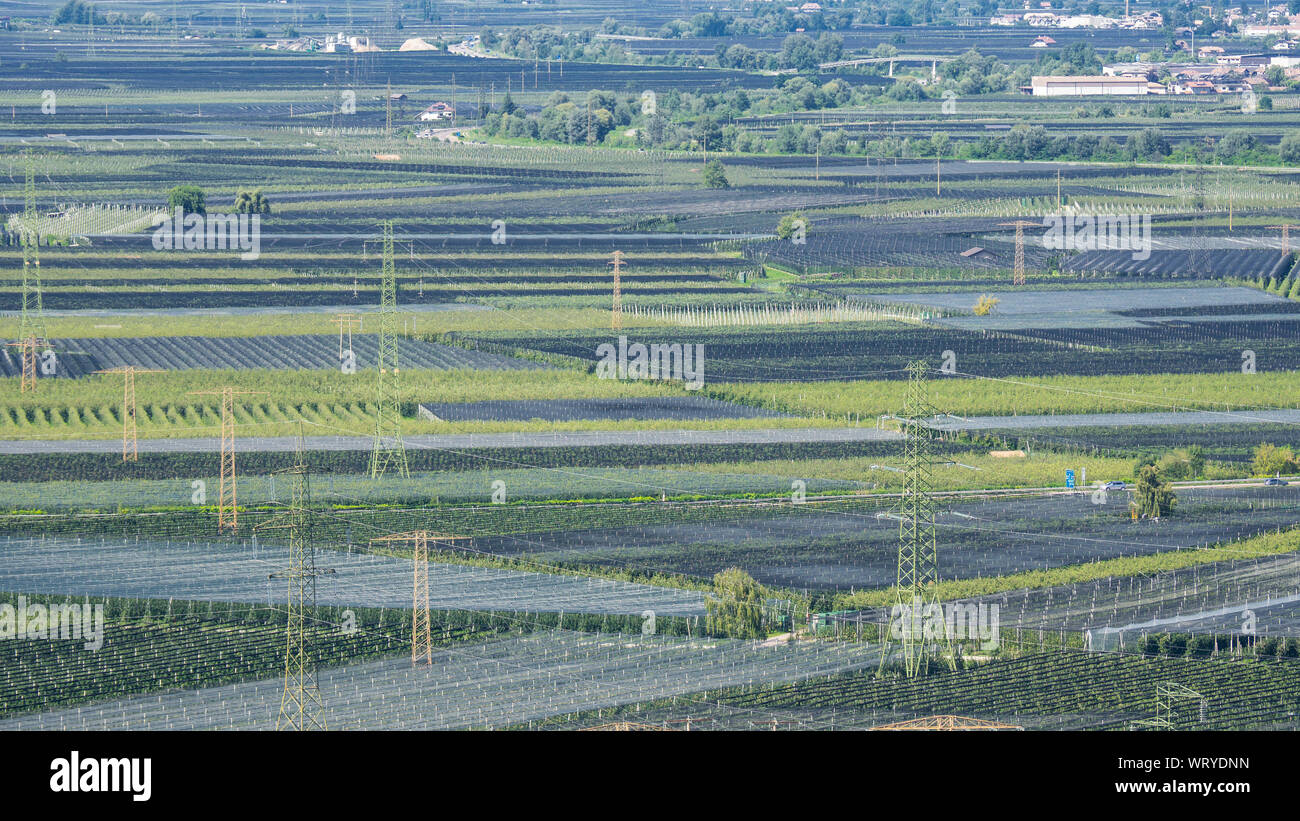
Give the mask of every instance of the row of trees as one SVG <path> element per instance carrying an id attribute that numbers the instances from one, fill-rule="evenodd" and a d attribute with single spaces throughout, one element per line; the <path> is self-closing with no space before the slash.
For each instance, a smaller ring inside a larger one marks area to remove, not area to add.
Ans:
<path id="1" fill-rule="evenodd" d="M 507 100 L 506 111 L 490 113 L 483 124 L 488 135 L 544 140 L 570 144 L 601 143 L 619 127 L 634 127 L 634 143 L 645 147 L 787 154 L 854 155 L 872 157 L 1032 160 L 1210 163 L 1227 165 L 1300 164 L 1300 135 L 1287 135 L 1274 150 L 1245 129 L 1228 130 L 1210 149 L 1196 140 L 1175 144 L 1158 128 L 1151 127 L 1129 134 L 1122 142 L 1104 134 L 1052 135 L 1042 125 L 1016 125 L 1005 133 L 967 142 L 953 141 L 944 131 L 927 138 L 886 136 L 869 140 L 838 129 L 825 129 L 812 124 L 784 123 L 774 132 L 759 132 L 728 123 L 712 112 L 695 115 L 692 122 L 681 122 L 658 112 L 648 115 L 638 114 L 639 100 L 633 96 L 612 105 L 610 92 L 591 92 L 597 98 L 588 105 L 558 93 L 537 115 L 527 114 Z M 852 95 L 838 80 L 821 87 L 797 85 L 801 107 L 817 108 L 839 95 Z M 728 92 L 726 105 L 700 106 L 705 109 L 719 107 L 730 114 L 747 101 L 743 92 Z M 894 88 L 917 88 L 916 84 L 906 83 Z M 680 101 L 684 107 L 701 98 Z"/>
<path id="2" fill-rule="evenodd" d="M 179 207 L 186 213 L 206 214 L 206 195 L 203 189 L 193 184 L 184 184 L 173 187 L 168 193 L 168 207 L 172 209 Z M 259 188 L 258 190 L 238 190 L 232 210 L 236 214 L 268 214 L 272 211 L 269 201 Z"/>

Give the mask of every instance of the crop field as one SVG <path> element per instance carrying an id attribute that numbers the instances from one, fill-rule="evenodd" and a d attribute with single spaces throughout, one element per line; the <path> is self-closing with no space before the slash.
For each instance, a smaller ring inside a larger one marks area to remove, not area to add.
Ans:
<path id="1" fill-rule="evenodd" d="M 1186 250 L 1152 250 L 1148 259 L 1135 259 L 1132 252 L 1105 250 L 1085 252 L 1064 261 L 1061 267 L 1064 272 L 1087 276 L 1125 276 L 1137 278 L 1197 278 L 1205 276 L 1228 276 L 1248 278 L 1284 278 L 1293 269 L 1294 261 L 1290 254 L 1282 255 L 1263 249 Z"/>
<path id="2" fill-rule="evenodd" d="M 1190 314 L 1205 310 L 1239 312 L 1263 305 L 1262 311 L 1284 310 L 1287 302 L 1281 297 L 1244 287 L 1195 287 L 1139 288 L 1107 290 L 1088 289 L 1052 290 L 1001 289 L 988 291 L 988 295 L 999 300 L 995 310 L 998 315 L 1039 315 L 1045 313 L 1080 312 L 1101 312 L 1118 313 L 1128 316 L 1155 316 L 1159 313 Z M 898 293 L 865 293 L 854 297 L 868 301 L 904 302 L 968 314 L 974 302 L 967 294 L 945 293 L 904 294 Z"/>
<path id="3" fill-rule="evenodd" d="M 782 416 L 778 412 L 705 398 L 677 396 L 658 398 L 649 398 L 569 400 L 501 400 L 466 403 L 424 403 L 420 405 L 422 414 L 426 412 L 439 419 L 452 421 L 487 420 L 529 420 L 566 421 L 584 419 L 695 419 L 765 417 Z"/>
<path id="4" fill-rule="evenodd" d="M 1300 701 L 1300 278 L 1290 232 L 1300 218 L 1300 74 L 1281 47 L 1246 30 L 1272 21 L 1267 8 L 1199 11 L 1167 2 L 1035 10 L 886 0 L 807 4 L 420 2 L 0 2 L 0 237 L 0 636 L 35 612 L 103 614 L 99 644 L 50 633 L 0 643 L 0 729 L 274 729 L 298 684 L 329 729 L 858 729 L 933 716 L 991 720 L 1035 730 L 1295 730 Z M 1043 93 L 1045 77 L 1098 77 L 1126 94 Z M 938 634 L 901 630 L 916 599 L 949 606 Z M 957 634 L 951 607 L 992 619 L 1001 639 Z M 1198 692 L 1198 710 L 1165 704 L 1173 684 Z"/>
<path id="5" fill-rule="evenodd" d="M 821 721 L 817 729 L 859 730 L 926 716 L 951 707 L 965 716 L 1014 724 L 1028 730 L 1127 730 L 1132 722 L 1148 719 L 1156 710 L 1156 684 L 1167 679 L 1187 682 L 1208 701 L 1203 713 L 1195 705 L 1176 716 L 1176 730 L 1295 730 L 1296 682 L 1300 667 L 1294 660 L 1258 661 L 1200 661 L 1188 658 L 1152 658 L 1060 651 L 999 661 L 952 673 L 946 671 L 915 681 L 881 681 L 862 673 L 846 673 L 821 681 L 732 688 L 628 706 L 598 717 L 584 712 L 555 717 L 544 723 L 543 729 L 571 729 L 619 719 L 672 727 L 689 711 L 694 730 L 812 729 L 810 722 Z M 767 728 L 755 712 L 771 713 Z"/>
<path id="6" fill-rule="evenodd" d="M 1293 325 L 1300 314 L 1281 314 L 1275 319 L 1263 314 L 1237 317 L 1156 317 L 1132 323 L 1137 327 L 1093 328 L 1022 327 L 1029 323 L 1019 318 L 1014 332 L 937 326 L 911 327 L 888 323 L 838 323 L 806 328 L 696 328 L 643 330 L 626 336 L 629 344 L 653 345 L 692 344 L 701 346 L 704 369 L 721 382 L 785 382 L 852 379 L 903 379 L 907 362 L 920 358 L 954 363 L 944 372 L 980 378 L 1140 374 L 1154 358 L 1161 373 L 1240 373 L 1243 349 L 1255 351 L 1257 370 L 1291 371 L 1298 364 Z M 518 335 L 480 335 L 474 338 L 493 344 L 495 350 L 531 351 L 569 357 L 597 369 L 599 345 L 618 342 L 604 331 Z"/>
<path id="7" fill-rule="evenodd" d="M 103 370 L 128 366 L 153 370 L 338 369 L 347 350 L 353 353 L 355 368 L 375 368 L 379 339 L 374 335 L 352 336 L 351 347 L 343 348 L 330 336 L 287 336 L 216 339 L 207 337 L 175 337 L 56 339 L 50 341 L 50 349 L 59 354 L 55 376 L 78 378 Z M 543 365 L 482 352 L 472 352 L 424 341 L 402 340 L 397 344 L 399 361 L 409 368 L 440 370 L 486 370 L 539 368 Z M 21 373 L 21 359 L 10 350 L 0 362 L 0 377 L 12 377 Z"/>
<path id="8" fill-rule="evenodd" d="M 1296 584 L 1297 556 L 1282 556 L 1225 561 L 1157 574 L 1146 578 L 1106 578 L 1091 582 L 990 596 L 988 602 L 998 601 L 1006 626 L 1027 631 L 1062 630 L 1087 634 L 1096 649 L 1140 648 L 1148 636 L 1166 633 L 1231 636 L 1240 628 L 1245 612 L 1257 616 L 1259 639 L 1293 639 L 1300 636 L 1300 588 Z"/>
<path id="9" fill-rule="evenodd" d="M 590 634 L 569 630 L 490 642 L 479 646 L 436 651 L 433 666 L 413 666 L 404 658 L 322 669 L 320 676 L 321 695 L 331 705 L 325 719 L 331 728 L 354 730 L 435 729 L 488 729 L 572 711 L 611 707 L 621 704 L 682 694 L 691 685 L 728 686 L 820 676 L 873 665 L 879 656 L 861 645 L 792 646 L 756 647 L 752 642 Z M 271 730 L 282 690 L 280 679 L 255 682 L 133 698 L 0 720 L 0 729 L 139 730 L 180 729 Z"/>
<path id="10" fill-rule="evenodd" d="M 44 595 L 163 599 L 271 604 L 278 598 L 280 585 L 272 585 L 268 573 L 288 563 L 285 547 L 251 543 L 237 546 L 126 541 L 10 540 L 3 542 L 6 564 L 4 586 Z M 628 614 L 650 609 L 669 615 L 698 615 L 704 607 L 700 594 L 621 582 L 442 564 L 430 568 L 430 606 L 438 609 L 559 611 Z M 328 554 L 329 574 L 317 581 L 317 602 L 327 606 L 404 607 L 410 600 L 411 561 L 377 555 L 341 552 Z M 327 564 L 324 550 L 320 562 Z"/>
<path id="11" fill-rule="evenodd" d="M 661 571 L 670 570 L 705 579 L 728 566 L 740 566 L 760 581 L 778 587 L 831 591 L 886 588 L 894 579 L 899 523 L 880 514 L 890 511 L 889 499 L 832 506 L 787 504 L 734 513 L 707 521 L 589 530 L 511 534 L 475 540 L 475 548 L 502 555 L 522 554 L 552 562 L 622 566 Z M 1088 493 L 982 501 L 951 500 L 936 518 L 938 532 L 950 547 L 944 578 L 959 579 L 993 577 L 1194 548 L 1251 536 L 1288 526 L 1294 519 L 1297 504 L 1289 488 L 1253 488 L 1240 490 L 1181 490 L 1179 516 L 1158 522 L 1130 522 L 1127 494 L 1112 492 L 1099 502 Z"/>
<path id="12" fill-rule="evenodd" d="M 433 500 L 450 503 L 488 502 L 493 495 L 494 483 L 500 482 L 511 500 L 628 498 L 658 495 L 675 497 L 761 494 L 781 497 L 789 493 L 793 477 L 746 472 L 732 475 L 708 473 L 685 468 L 677 470 L 641 467 L 635 469 L 588 467 L 566 472 L 535 468 L 507 468 L 413 473 L 409 479 L 387 477 L 377 482 L 364 475 L 331 473 L 316 490 L 321 500 L 342 504 L 354 503 L 423 505 Z M 165 508 L 188 503 L 192 495 L 191 480 L 163 479 L 128 479 L 105 482 L 78 481 L 18 483 L 0 482 L 0 508 L 8 510 L 82 511 L 115 508 Z M 249 505 L 274 505 L 286 502 L 290 487 L 273 476 L 250 476 L 239 485 L 240 496 Z M 861 481 L 813 478 L 805 481 L 806 490 L 816 493 L 849 492 L 868 485 Z M 198 480 L 219 488 L 219 477 L 204 475 Z"/>

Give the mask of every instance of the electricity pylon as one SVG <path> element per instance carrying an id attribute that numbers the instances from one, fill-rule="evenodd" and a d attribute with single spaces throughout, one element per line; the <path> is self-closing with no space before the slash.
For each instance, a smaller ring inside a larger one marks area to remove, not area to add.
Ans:
<path id="1" fill-rule="evenodd" d="M 612 261 L 608 264 L 612 266 L 613 272 L 613 294 L 611 324 L 612 330 L 621 330 L 621 274 L 624 263 L 622 251 L 616 249 L 613 253 Z"/>
<path id="2" fill-rule="evenodd" d="M 376 425 L 370 469 L 372 479 L 378 479 L 391 469 L 404 479 L 410 476 L 401 428 L 398 350 L 398 341 L 394 329 L 396 313 L 396 285 L 393 246 L 393 222 L 389 220 L 383 223 L 383 245 L 376 391 Z"/>
<path id="3" fill-rule="evenodd" d="M 36 352 L 41 340 L 32 335 L 27 335 L 17 341 L 8 343 L 9 347 L 17 347 L 21 366 L 20 392 L 24 393 L 35 390 L 36 384 Z"/>
<path id="4" fill-rule="evenodd" d="M 413 603 L 411 644 L 412 648 L 412 664 L 416 666 L 422 656 L 427 666 L 432 664 L 432 634 L 429 610 L 428 575 L 428 545 L 430 541 L 443 542 L 465 540 L 471 537 L 455 536 L 423 530 L 409 532 L 374 538 L 370 542 L 411 542 L 413 546 Z"/>
<path id="5" fill-rule="evenodd" d="M 339 313 L 330 321 L 339 326 L 339 353 L 341 358 L 345 350 L 344 345 L 344 336 L 346 328 L 347 343 L 346 350 L 352 351 L 352 335 L 354 326 L 360 327 L 361 319 L 359 315 L 351 313 Z"/>
<path id="6" fill-rule="evenodd" d="M 325 712 L 318 684 L 316 661 L 310 650 L 306 627 L 307 614 L 315 612 L 316 579 L 333 571 L 318 571 L 316 567 L 313 536 L 311 527 L 309 469 L 304 460 L 303 441 L 300 433 L 295 465 L 274 473 L 291 476 L 293 480 L 290 505 L 285 513 L 254 528 L 288 530 L 289 552 L 289 566 L 285 571 L 269 574 L 268 578 L 285 578 L 288 582 L 285 670 L 281 704 L 276 726 L 276 730 L 327 730 Z"/>
<path id="7" fill-rule="evenodd" d="M 1281 250 L 1283 255 L 1287 255 L 1290 253 L 1289 240 L 1289 230 L 1291 226 L 1288 224 L 1282 224 L 1284 225 L 1267 226 L 1272 229 L 1281 229 Z"/>
<path id="8" fill-rule="evenodd" d="M 23 271 L 20 326 L 19 338 L 24 340 L 33 337 L 39 340 L 45 339 L 47 335 L 43 310 L 39 250 L 39 233 L 35 186 L 35 173 L 31 152 L 26 152 L 25 159 L 24 209 L 19 226 L 19 238 L 23 251 Z"/>
<path id="9" fill-rule="evenodd" d="M 94 371 L 100 374 L 121 374 L 124 378 L 124 397 L 122 413 L 123 427 L 123 462 L 138 461 L 137 414 L 134 376 L 143 373 L 161 373 L 161 370 L 137 368 L 133 366 L 124 366 L 116 368 Z"/>
<path id="10" fill-rule="evenodd" d="M 937 415 L 929 400 L 926 386 L 927 364 L 923 361 L 914 361 L 908 364 L 908 382 L 904 413 L 898 420 L 903 438 L 903 490 L 895 517 L 901 522 L 894 605 L 883 642 L 888 642 L 896 623 L 900 625 L 904 672 L 913 679 L 925 669 L 924 658 L 936 650 L 947 657 L 949 666 L 956 669 L 949 625 L 938 594 L 937 548 L 934 522 L 936 506 L 931 484 L 933 432 L 927 423 Z M 882 669 L 889 654 L 881 656 Z"/>
<path id="11" fill-rule="evenodd" d="M 9 347 L 18 348 L 21 366 L 20 392 L 24 393 L 36 390 L 38 373 L 38 357 L 40 360 L 39 369 L 44 376 L 57 376 L 57 354 L 67 351 L 55 352 L 50 341 L 29 333 L 17 341 L 8 343 Z"/>
<path id="12" fill-rule="evenodd" d="M 20 392 L 34 391 L 36 387 L 38 349 L 48 346 L 46 325 L 43 310 L 39 250 L 39 228 L 36 204 L 35 171 L 31 151 L 25 153 L 24 204 L 22 216 L 18 223 L 19 240 L 23 253 L 23 266 L 21 296 L 21 311 L 18 341 L 9 344 L 18 349 L 21 365 Z"/>
<path id="13" fill-rule="evenodd" d="M 1200 693 L 1176 682 L 1158 682 L 1156 689 L 1156 706 L 1154 718 L 1132 721 L 1130 728 L 1144 728 L 1169 731 L 1177 729 L 1178 721 L 1175 702 L 1198 702 L 1198 720 L 1203 720 L 1206 700 Z"/>
<path id="14" fill-rule="evenodd" d="M 391 78 L 386 85 L 386 94 L 385 109 L 386 117 L 385 134 L 388 138 L 392 136 L 392 101 Z"/>
<path id="15" fill-rule="evenodd" d="M 238 532 L 234 434 L 235 425 L 233 402 L 234 395 L 264 395 L 264 392 L 242 390 L 232 386 L 225 386 L 215 390 L 190 392 L 190 395 L 221 396 L 221 445 L 220 498 L 218 512 L 218 534 L 225 533 L 228 526 L 230 534 Z"/>
<path id="16" fill-rule="evenodd" d="M 1020 286 L 1024 285 L 1026 280 L 1025 267 L 1024 240 L 1023 231 L 1024 227 L 1030 227 L 1041 224 L 1030 221 L 1017 220 L 1013 222 L 998 224 L 1003 227 L 1015 227 L 1015 252 L 1013 274 L 1013 285 Z"/>
<path id="17" fill-rule="evenodd" d="M 937 715 L 876 726 L 869 729 L 877 731 L 969 731 L 1024 730 L 1022 726 L 952 715 Z"/>

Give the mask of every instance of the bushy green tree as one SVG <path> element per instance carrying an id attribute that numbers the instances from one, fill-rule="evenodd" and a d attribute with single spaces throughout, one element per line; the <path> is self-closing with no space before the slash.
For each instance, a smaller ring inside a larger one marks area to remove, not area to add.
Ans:
<path id="1" fill-rule="evenodd" d="M 203 190 L 194 184 L 185 184 L 173 187 L 170 191 L 168 197 L 168 204 L 170 208 L 180 207 L 187 213 L 193 213 L 206 214 L 206 208 L 205 195 Z"/>
<path id="2" fill-rule="evenodd" d="M 1257 476 L 1272 476 L 1284 473 L 1292 473 L 1296 467 L 1295 454 L 1290 446 L 1280 447 L 1267 443 L 1262 443 L 1254 449 L 1252 464 L 1252 473 Z"/>
<path id="3" fill-rule="evenodd" d="M 1173 511 L 1177 501 L 1174 491 L 1161 475 L 1158 467 L 1154 465 L 1146 465 L 1138 472 L 1134 496 L 1140 515 L 1151 518 L 1158 518 Z"/>
<path id="4" fill-rule="evenodd" d="M 763 636 L 765 590 L 747 573 L 736 566 L 717 573 L 713 579 L 713 592 L 706 605 L 706 625 L 709 633 L 740 638 L 759 638 Z"/>
<path id="5" fill-rule="evenodd" d="M 1171 149 L 1168 142 L 1158 129 L 1147 128 L 1129 136 L 1126 145 L 1129 152 L 1137 160 L 1157 161 L 1169 155 Z"/>
<path id="6" fill-rule="evenodd" d="M 1282 161 L 1288 163 L 1293 164 L 1300 163 L 1300 134 L 1290 134 L 1282 138 L 1279 147 L 1279 155 Z"/>
<path id="7" fill-rule="evenodd" d="M 714 189 L 726 189 L 730 188 L 730 184 L 725 172 L 725 169 L 721 161 L 715 158 L 707 163 L 703 172 L 703 180 L 706 187 Z"/>
<path id="8" fill-rule="evenodd" d="M 777 226 L 776 233 L 779 239 L 786 240 L 791 239 L 795 234 L 801 221 L 806 236 L 807 230 L 807 221 L 802 212 L 795 211 L 782 217 Z"/>
<path id="9" fill-rule="evenodd" d="M 1205 461 L 1203 451 L 1198 447 L 1179 449 L 1167 453 L 1155 464 L 1161 476 L 1171 481 L 1180 481 L 1194 478 L 1200 475 L 1204 468 Z"/>
<path id="10" fill-rule="evenodd" d="M 796 33 L 788 36 L 783 42 L 781 56 L 781 62 L 784 67 L 807 71 L 816 69 L 818 64 L 815 41 L 805 33 Z"/>
<path id="11" fill-rule="evenodd" d="M 242 214 L 269 214 L 271 210 L 269 202 L 260 190 L 250 191 L 240 190 L 236 196 L 234 203 L 234 212 Z"/>

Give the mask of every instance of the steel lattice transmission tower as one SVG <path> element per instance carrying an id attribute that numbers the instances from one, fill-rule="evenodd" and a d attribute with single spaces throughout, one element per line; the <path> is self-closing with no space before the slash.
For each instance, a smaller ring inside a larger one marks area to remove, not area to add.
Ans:
<path id="1" fill-rule="evenodd" d="M 427 666 L 432 664 L 432 631 L 429 610 L 428 571 L 428 546 L 430 541 L 445 542 L 464 540 L 470 538 L 420 530 L 374 538 L 370 542 L 411 542 L 413 547 L 413 591 L 412 634 L 411 641 L 413 666 L 423 657 Z"/>
<path id="2" fill-rule="evenodd" d="M 1281 250 L 1283 255 L 1290 255 L 1290 249 L 1289 231 L 1292 226 L 1288 224 L 1267 226 L 1272 229 L 1281 229 Z"/>
<path id="3" fill-rule="evenodd" d="M 39 219 L 36 204 L 35 170 L 31 155 L 29 151 L 25 156 L 24 208 L 20 225 L 19 237 L 23 250 L 23 275 L 20 332 L 21 337 L 33 336 L 43 338 L 47 335 L 43 311 L 39 248 Z"/>
<path id="4" fill-rule="evenodd" d="M 17 341 L 8 343 L 9 347 L 17 348 L 21 365 L 20 393 L 24 393 L 35 390 L 36 384 L 36 354 L 40 341 L 34 336 L 23 336 Z"/>
<path id="5" fill-rule="evenodd" d="M 1013 285 L 1020 286 L 1024 285 L 1026 281 L 1024 242 L 1023 230 L 1027 227 L 1032 227 L 1041 223 L 1023 220 L 1017 220 L 1013 222 L 998 224 L 1003 227 L 1012 227 L 1016 228 L 1015 239 L 1015 250 L 1013 274 Z"/>
<path id="6" fill-rule="evenodd" d="M 949 665 L 955 668 L 951 633 L 938 593 L 939 584 L 935 524 L 936 503 L 932 492 L 933 432 L 928 424 L 937 414 L 929 402 L 926 380 L 928 365 L 923 361 L 914 361 L 908 364 L 908 382 L 904 413 L 897 418 L 903 438 L 903 489 L 895 518 L 900 521 L 900 537 L 896 581 L 896 596 L 887 631 L 881 641 L 888 642 L 897 623 L 900 627 L 904 669 L 910 679 L 925 670 L 925 658 L 936 651 L 947 657 Z M 881 659 L 882 669 L 889 654 L 885 652 Z"/>
<path id="7" fill-rule="evenodd" d="M 23 253 L 23 270 L 21 300 L 20 339 L 34 338 L 38 340 L 46 339 L 47 333 L 43 310 L 39 247 L 39 220 L 36 202 L 35 170 L 31 153 L 27 152 L 25 156 L 24 207 L 19 224 L 19 239 Z"/>
<path id="8" fill-rule="evenodd" d="M 392 136 L 392 99 L 391 78 L 386 85 L 385 113 L 386 115 L 385 134 L 388 138 Z"/>
<path id="9" fill-rule="evenodd" d="M 1006 730 L 1019 731 L 1024 730 L 1022 726 L 952 715 L 938 715 L 870 727 L 875 731 L 995 731 Z"/>
<path id="10" fill-rule="evenodd" d="M 621 330 L 621 274 L 624 263 L 622 250 L 614 250 L 610 264 L 613 270 L 613 292 L 611 326 L 613 330 Z"/>
<path id="11" fill-rule="evenodd" d="M 1156 702 L 1155 717 L 1131 722 L 1130 728 L 1140 728 L 1170 731 L 1178 728 L 1178 717 L 1176 707 L 1178 702 L 1198 702 L 1198 719 L 1204 722 L 1204 714 L 1207 702 L 1203 695 L 1177 682 L 1158 682 L 1156 689 Z"/>
<path id="12" fill-rule="evenodd" d="M 228 529 L 231 534 L 238 532 L 234 434 L 235 429 L 234 410 L 234 395 L 258 395 L 264 392 L 246 391 L 228 385 L 215 390 L 191 392 L 191 395 L 221 396 L 221 446 L 220 497 L 218 511 L 218 533 L 225 533 Z"/>
<path id="13" fill-rule="evenodd" d="M 394 329 L 396 316 L 396 284 L 393 239 L 393 224 L 391 220 L 383 223 L 382 267 L 376 393 L 376 427 L 370 469 L 372 479 L 378 479 L 391 469 L 404 479 L 410 476 L 401 428 L 398 349 L 398 340 Z"/>
<path id="14" fill-rule="evenodd" d="M 35 171 L 31 152 L 25 152 L 24 206 L 22 215 L 18 222 L 18 234 L 23 254 L 20 327 L 17 341 L 9 344 L 18 349 L 21 366 L 20 392 L 34 391 L 36 387 L 38 350 L 48 346 L 47 333 L 43 311 L 39 250 L 39 227 L 36 203 Z"/>
<path id="15" fill-rule="evenodd" d="M 275 473 L 292 477 L 292 489 L 289 509 L 274 520 L 259 525 L 257 529 L 283 529 L 288 531 L 289 551 L 289 567 L 283 572 L 270 574 L 269 578 L 282 578 L 288 581 L 285 669 L 281 704 L 276 726 L 276 730 L 327 730 L 323 700 L 319 689 L 316 660 L 312 655 L 305 620 L 315 612 L 316 578 L 331 571 L 320 572 L 316 566 L 310 507 L 309 469 L 304 460 L 303 441 L 300 435 L 295 465 Z"/>
<path id="16" fill-rule="evenodd" d="M 129 366 L 94 371 L 100 374 L 121 374 L 124 378 L 124 397 L 122 413 L 123 429 L 123 462 L 138 461 L 137 410 L 134 375 L 145 373 L 161 373 L 161 370 L 145 369 Z"/>

